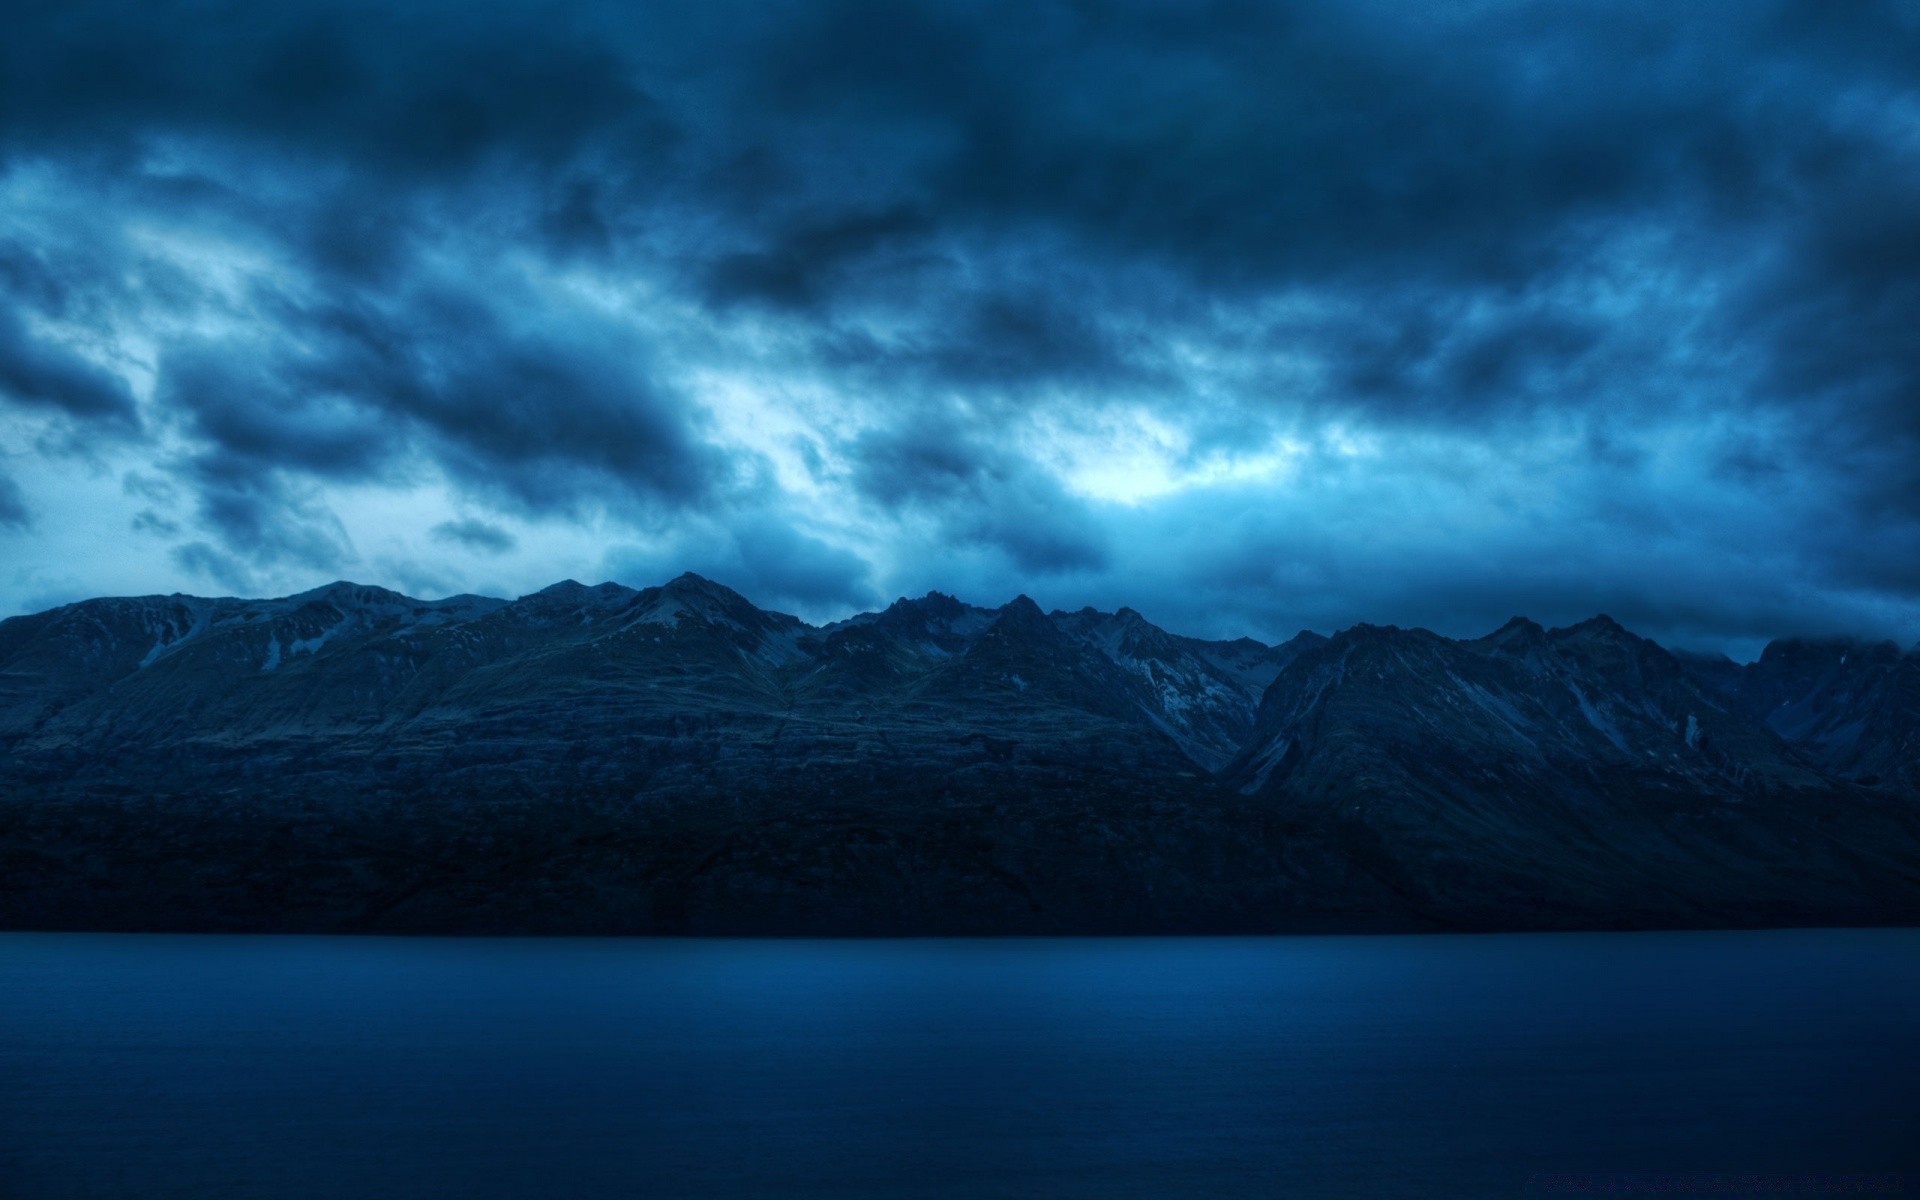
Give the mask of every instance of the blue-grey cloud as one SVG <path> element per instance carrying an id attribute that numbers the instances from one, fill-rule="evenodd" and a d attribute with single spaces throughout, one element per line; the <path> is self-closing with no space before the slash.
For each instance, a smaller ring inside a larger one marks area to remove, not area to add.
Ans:
<path id="1" fill-rule="evenodd" d="M 864 435 L 851 448 L 855 465 L 853 483 L 859 493 L 886 509 L 928 515 L 945 538 L 956 543 L 991 547 L 1005 554 L 1021 572 L 1042 575 L 1097 569 L 1108 561 L 1102 532 L 1087 517 L 1083 504 L 1011 448 L 998 444 L 950 417 L 928 416 L 903 427 Z"/>
<path id="2" fill-rule="evenodd" d="M 496 524 L 473 518 L 464 519 L 443 522 L 434 526 L 431 532 L 434 539 L 490 554 L 503 554 L 517 546 L 517 538 Z"/>
<path id="3" fill-rule="evenodd" d="M 128 427 L 137 426 L 139 418 L 126 383 L 68 350 L 32 338 L 17 314 L 0 305 L 0 397 L 19 405 L 54 410 L 81 421 Z"/>
<path id="4" fill-rule="evenodd" d="M 464 18 L 460 5 L 402 10 L 376 4 L 298 2 L 277 8 L 269 20 L 240 20 L 216 5 L 153 5 L 117 0 L 73 6 L 29 0 L 17 17 L 0 72 L 0 117 L 13 145 L 29 150 L 83 148 L 98 153 L 128 153 L 147 128 L 218 133 L 274 150 L 352 150 L 357 159 L 382 169 L 414 174 L 463 171 L 503 153 L 539 162 L 559 162 L 589 139 L 604 142 L 617 129 L 616 148 L 641 153 L 668 135 L 622 58 L 567 14 L 498 8 Z"/>
<path id="5" fill-rule="evenodd" d="M 1464 631 L 1524 608 L 1544 617 L 1600 607 L 1688 638 L 1901 620 L 1920 605 L 1920 162 L 1911 133 L 1920 19 L 1901 3 L 1598 0 L 1416 7 L 1380 2 L 819 0 L 674 9 L 601 3 L 401 6 L 295 0 L 245 18 L 199 4 L 32 0 L 0 41 L 0 226 L 0 411 L 10 452 L 123 456 L 170 494 L 130 497 L 129 536 L 166 543 L 177 565 L 231 586 L 276 570 L 334 571 L 362 563 L 341 497 L 356 489 L 434 492 L 413 535 L 448 579 L 480 549 L 497 566 L 542 548 L 489 536 L 491 513 L 610 532 L 624 572 L 693 567 L 814 611 L 916 586 L 1158 605 L 1192 626 L 1394 620 Z M 18 487 L 0 494 L 0 522 L 45 506 Z"/>
<path id="6" fill-rule="evenodd" d="M 230 594 L 244 595 L 254 591 L 254 575 L 242 560 L 203 541 L 192 541 L 175 546 L 170 555 L 181 568 L 197 578 L 210 580 Z"/>
<path id="7" fill-rule="evenodd" d="M 20 531 L 29 528 L 32 522 L 32 514 L 18 485 L 9 475 L 0 472 L 0 530 Z"/>

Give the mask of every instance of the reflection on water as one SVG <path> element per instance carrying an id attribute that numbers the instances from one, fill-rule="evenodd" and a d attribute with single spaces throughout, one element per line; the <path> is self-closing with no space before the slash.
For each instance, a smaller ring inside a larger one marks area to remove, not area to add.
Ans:
<path id="1" fill-rule="evenodd" d="M 1522 1196 L 1530 1177 L 1573 1172 L 1910 1172 L 1920 1170 L 1920 930 L 1749 933 L 1159 940 L 851 941 L 461 940 L 0 934 L 0 1195 L 11 1197 L 413 1197 Z"/>

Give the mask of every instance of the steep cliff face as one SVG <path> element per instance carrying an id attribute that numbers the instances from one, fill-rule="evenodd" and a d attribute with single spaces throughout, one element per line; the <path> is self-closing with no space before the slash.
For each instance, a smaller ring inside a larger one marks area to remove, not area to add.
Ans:
<path id="1" fill-rule="evenodd" d="M 1820 787 L 1824 781 L 1737 703 L 1698 682 L 1666 651 L 1604 617 L 1553 632 L 1518 618 L 1488 637 L 1461 643 L 1422 631 L 1359 626 L 1297 660 L 1265 696 L 1257 733 L 1228 775 L 1241 787 L 1256 790 L 1283 783 L 1317 759 L 1315 770 L 1344 770 L 1350 763 L 1324 758 L 1325 753 L 1388 762 L 1436 787 L 1471 790 L 1496 777 L 1511 787 L 1548 787 L 1567 796 L 1609 787 L 1620 777 L 1658 788 L 1734 797 L 1775 787 Z"/>
<path id="2" fill-rule="evenodd" d="M 1044 613 L 1026 597 L 989 610 L 936 593 L 819 628 L 691 574 L 648 589 L 563 583 L 511 602 L 464 596 L 432 603 L 345 583 L 274 601 L 161 597 L 90 602 L 0 623 L 0 926 L 914 933 L 1544 927 L 1910 920 L 1920 911 L 1915 803 L 1893 785 L 1913 732 L 1906 657 L 1778 653 L 1732 675 L 1683 661 L 1603 618 L 1551 632 L 1522 619 L 1474 642 L 1369 626 L 1273 645 L 1182 638 L 1127 610 Z"/>
<path id="3" fill-rule="evenodd" d="M 1482 924 L 1505 912 L 1532 910 L 1545 923 L 1610 912 L 1629 922 L 1675 912 L 1703 922 L 1812 907 L 1865 916 L 1875 909 L 1883 879 L 1911 887 L 1912 812 L 1826 778 L 1740 704 L 1697 680 L 1668 652 L 1603 617 L 1551 632 L 1519 618 L 1486 638 L 1461 643 L 1418 630 L 1357 626 L 1292 663 L 1265 695 L 1255 736 L 1222 778 L 1354 848 L 1415 908 L 1440 920 Z"/>
<path id="4" fill-rule="evenodd" d="M 1760 658 L 1722 685 L 1777 733 L 1801 749 L 1819 770 L 1871 787 L 1887 788 L 1920 798 L 1920 646 L 1903 652 L 1895 643 L 1837 639 L 1785 639 L 1769 644 Z"/>
<path id="5" fill-rule="evenodd" d="M 1055 612 L 1051 619 L 1065 636 L 1097 652 L 1120 669 L 1110 686 L 1130 699 L 1154 725 L 1176 741 L 1189 758 L 1213 771 L 1228 763 L 1251 735 L 1260 697 L 1280 671 L 1316 635 L 1304 634 L 1284 646 L 1270 647 L 1247 638 L 1231 642 L 1210 642 L 1168 634 L 1126 607 L 1111 615 L 1088 608 L 1073 613 Z"/>
<path id="6" fill-rule="evenodd" d="M 278 600 L 207 599 L 181 596 L 94 600 L 0 623 L 0 745 L 28 742 L 40 750 L 59 745 L 119 745 L 195 736 L 240 736 L 267 725 L 364 721 L 371 701 L 416 657 L 408 638 L 424 631 L 466 624 L 503 606 L 502 601 L 466 596 L 431 602 L 417 601 L 383 589 L 341 583 Z M 328 691 L 344 674 L 357 684 L 346 696 Z M 354 665 L 346 672 L 314 668 L 348 661 Z"/>

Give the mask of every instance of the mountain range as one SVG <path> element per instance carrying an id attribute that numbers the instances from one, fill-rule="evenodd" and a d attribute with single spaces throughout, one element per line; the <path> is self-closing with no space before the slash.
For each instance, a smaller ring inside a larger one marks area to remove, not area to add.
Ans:
<path id="1" fill-rule="evenodd" d="M 511 602 L 469 595 L 429 602 L 346 582 L 271 601 L 167 596 L 91 600 L 0 622 L 0 927 L 441 932 L 944 934 L 1615 928 L 1912 922 L 1920 918 L 1920 650 L 1864 641 L 1785 639 L 1750 664 L 1670 651 L 1602 617 L 1551 631 L 1521 617 L 1477 640 L 1368 624 L 1276 644 L 1183 638 L 1126 609 L 1044 612 L 1025 596 L 990 610 L 936 592 L 821 627 L 763 609 L 715 582 L 686 574 L 657 588 L 562 583 Z"/>

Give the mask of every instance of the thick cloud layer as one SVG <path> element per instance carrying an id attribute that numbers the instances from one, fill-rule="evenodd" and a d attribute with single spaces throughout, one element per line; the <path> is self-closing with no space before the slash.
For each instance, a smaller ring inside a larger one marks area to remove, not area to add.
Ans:
<path id="1" fill-rule="evenodd" d="M 1920 21 L 1905 4 L 1710 3 L 932 3 L 856 0 L 694 6 L 83 3 L 17 5 L 0 56 L 0 610 L 110 590 L 289 590 L 342 574 L 419 590 L 528 590 L 565 575 L 649 580 L 692 567 L 815 617 L 934 587 L 993 603 L 1024 590 L 1050 604 L 1129 603 L 1177 629 L 1270 636 L 1367 620 L 1479 633 L 1515 612 L 1564 621 L 1601 609 L 1670 641 L 1746 649 L 1772 633 L 1920 633 Z"/>

